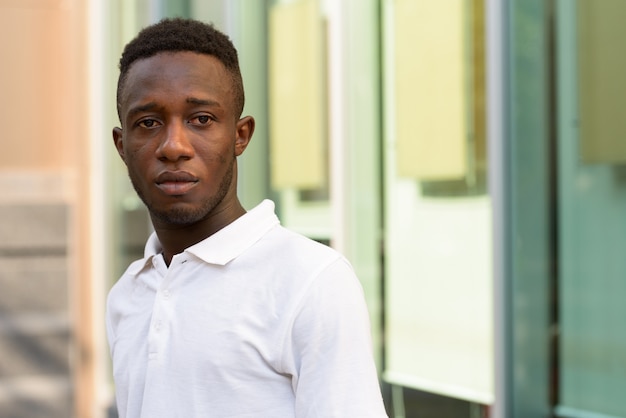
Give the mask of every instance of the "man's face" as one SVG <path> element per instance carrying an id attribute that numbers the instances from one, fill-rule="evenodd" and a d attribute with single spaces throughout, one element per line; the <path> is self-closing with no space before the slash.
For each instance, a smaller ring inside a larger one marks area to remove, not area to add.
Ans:
<path id="1" fill-rule="evenodd" d="M 200 221 L 229 204 L 232 199 L 236 199 L 236 157 L 243 152 L 250 138 L 254 126 L 249 117 L 238 121 L 234 111 L 234 99 L 231 76 L 220 61 L 212 56 L 190 52 L 159 53 L 152 57 L 135 61 L 129 70 L 120 100 L 122 129 L 114 128 L 113 135 L 115 144 L 128 169 L 129 176 L 135 189 L 148 208 L 155 221 L 171 225 L 188 225 Z"/>

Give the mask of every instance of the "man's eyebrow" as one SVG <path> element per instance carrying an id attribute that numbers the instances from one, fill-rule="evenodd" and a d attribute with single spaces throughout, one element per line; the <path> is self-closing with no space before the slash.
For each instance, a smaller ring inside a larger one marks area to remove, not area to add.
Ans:
<path id="1" fill-rule="evenodd" d="M 196 97 L 191 97 L 186 99 L 186 102 L 190 104 L 198 105 L 215 106 L 220 106 L 220 105 L 217 101 L 204 99 L 194 98 Z"/>
<path id="2" fill-rule="evenodd" d="M 160 106 L 155 102 L 149 102 L 144 104 L 143 104 L 130 108 L 127 114 L 131 117 L 136 114 L 153 110 Z M 214 100 L 205 99 L 201 99 L 192 97 L 186 99 L 187 103 L 195 105 L 209 106 L 213 106 L 220 107 L 220 103 Z"/>
<path id="3" fill-rule="evenodd" d="M 133 107 L 128 111 L 128 115 L 131 116 L 135 114 L 155 109 L 158 105 L 154 102 L 151 102 L 144 104 Z"/>

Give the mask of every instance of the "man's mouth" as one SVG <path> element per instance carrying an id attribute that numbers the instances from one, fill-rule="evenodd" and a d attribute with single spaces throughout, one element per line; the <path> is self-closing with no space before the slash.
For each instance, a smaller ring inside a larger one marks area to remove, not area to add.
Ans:
<path id="1" fill-rule="evenodd" d="M 174 196 L 186 194 L 190 190 L 198 183 L 198 179 L 190 173 L 182 171 L 167 171 L 159 174 L 155 182 L 158 188 L 168 195 Z"/>

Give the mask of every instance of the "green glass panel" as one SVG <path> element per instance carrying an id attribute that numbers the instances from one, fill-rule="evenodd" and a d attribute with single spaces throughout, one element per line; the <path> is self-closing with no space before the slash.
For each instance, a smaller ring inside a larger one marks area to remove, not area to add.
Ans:
<path id="1" fill-rule="evenodd" d="M 507 133 L 505 137 L 505 162 L 508 172 L 506 196 L 507 238 L 507 276 L 504 280 L 507 300 L 505 306 L 509 320 L 500 338 L 506 338 L 506 383 L 508 387 L 507 416 L 523 418 L 550 416 L 550 385 L 549 358 L 551 317 L 549 306 L 551 293 L 553 241 L 551 233 L 550 205 L 553 191 L 550 182 L 550 147 L 549 124 L 547 3 L 542 0 L 518 0 L 510 2 L 508 13 L 508 52 L 507 81 L 508 86 Z"/>
<path id="2" fill-rule="evenodd" d="M 623 324 L 626 313 L 624 298 L 626 291 L 624 250 L 626 242 L 626 172 L 623 165 L 609 162 L 590 164 L 582 157 L 583 140 L 580 121 L 588 119 L 588 94 L 590 85 L 610 81 L 617 89 L 625 85 L 623 74 L 610 80 L 596 80 L 593 75 L 603 60 L 581 62 L 579 58 L 593 54 L 624 54 L 619 42 L 595 42 L 599 31 L 612 31 L 617 34 L 621 29 L 626 13 L 624 2 L 609 0 L 599 2 L 587 0 L 576 2 L 567 0 L 558 2 L 558 32 L 559 128 L 558 171 L 559 185 L 559 250 L 560 383 L 558 415 L 572 417 L 600 416 L 605 417 L 626 417 L 626 399 L 623 395 L 626 388 L 626 333 Z M 594 14 L 622 15 L 620 19 L 604 19 L 601 27 L 593 24 Z M 604 142 L 604 138 L 586 138 L 586 141 Z M 621 97 L 619 107 L 623 110 L 626 98 Z M 607 97 L 608 102 L 616 97 Z"/>

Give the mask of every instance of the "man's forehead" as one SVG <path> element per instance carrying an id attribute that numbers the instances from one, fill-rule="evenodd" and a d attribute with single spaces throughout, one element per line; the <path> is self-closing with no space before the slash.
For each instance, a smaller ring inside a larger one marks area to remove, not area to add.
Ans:
<path id="1" fill-rule="evenodd" d="M 179 68 L 189 71 L 196 67 L 200 67 L 204 66 L 203 60 L 195 59 L 187 59 L 188 54 L 181 52 L 161 52 L 151 56 L 138 58 L 129 66 L 126 77 L 127 81 L 134 81 L 138 78 L 159 76 L 163 71 L 169 68 Z"/>
<path id="2" fill-rule="evenodd" d="M 172 96 L 179 93 L 179 97 L 191 104 L 201 101 L 217 103 L 227 107 L 232 106 L 234 82 L 230 74 L 219 60 L 211 55 L 185 51 L 165 51 L 151 56 L 139 59 L 132 63 L 128 70 L 120 92 L 119 105 L 126 112 L 130 110 L 129 106 L 135 107 L 154 100 L 148 96 L 169 91 Z"/>

